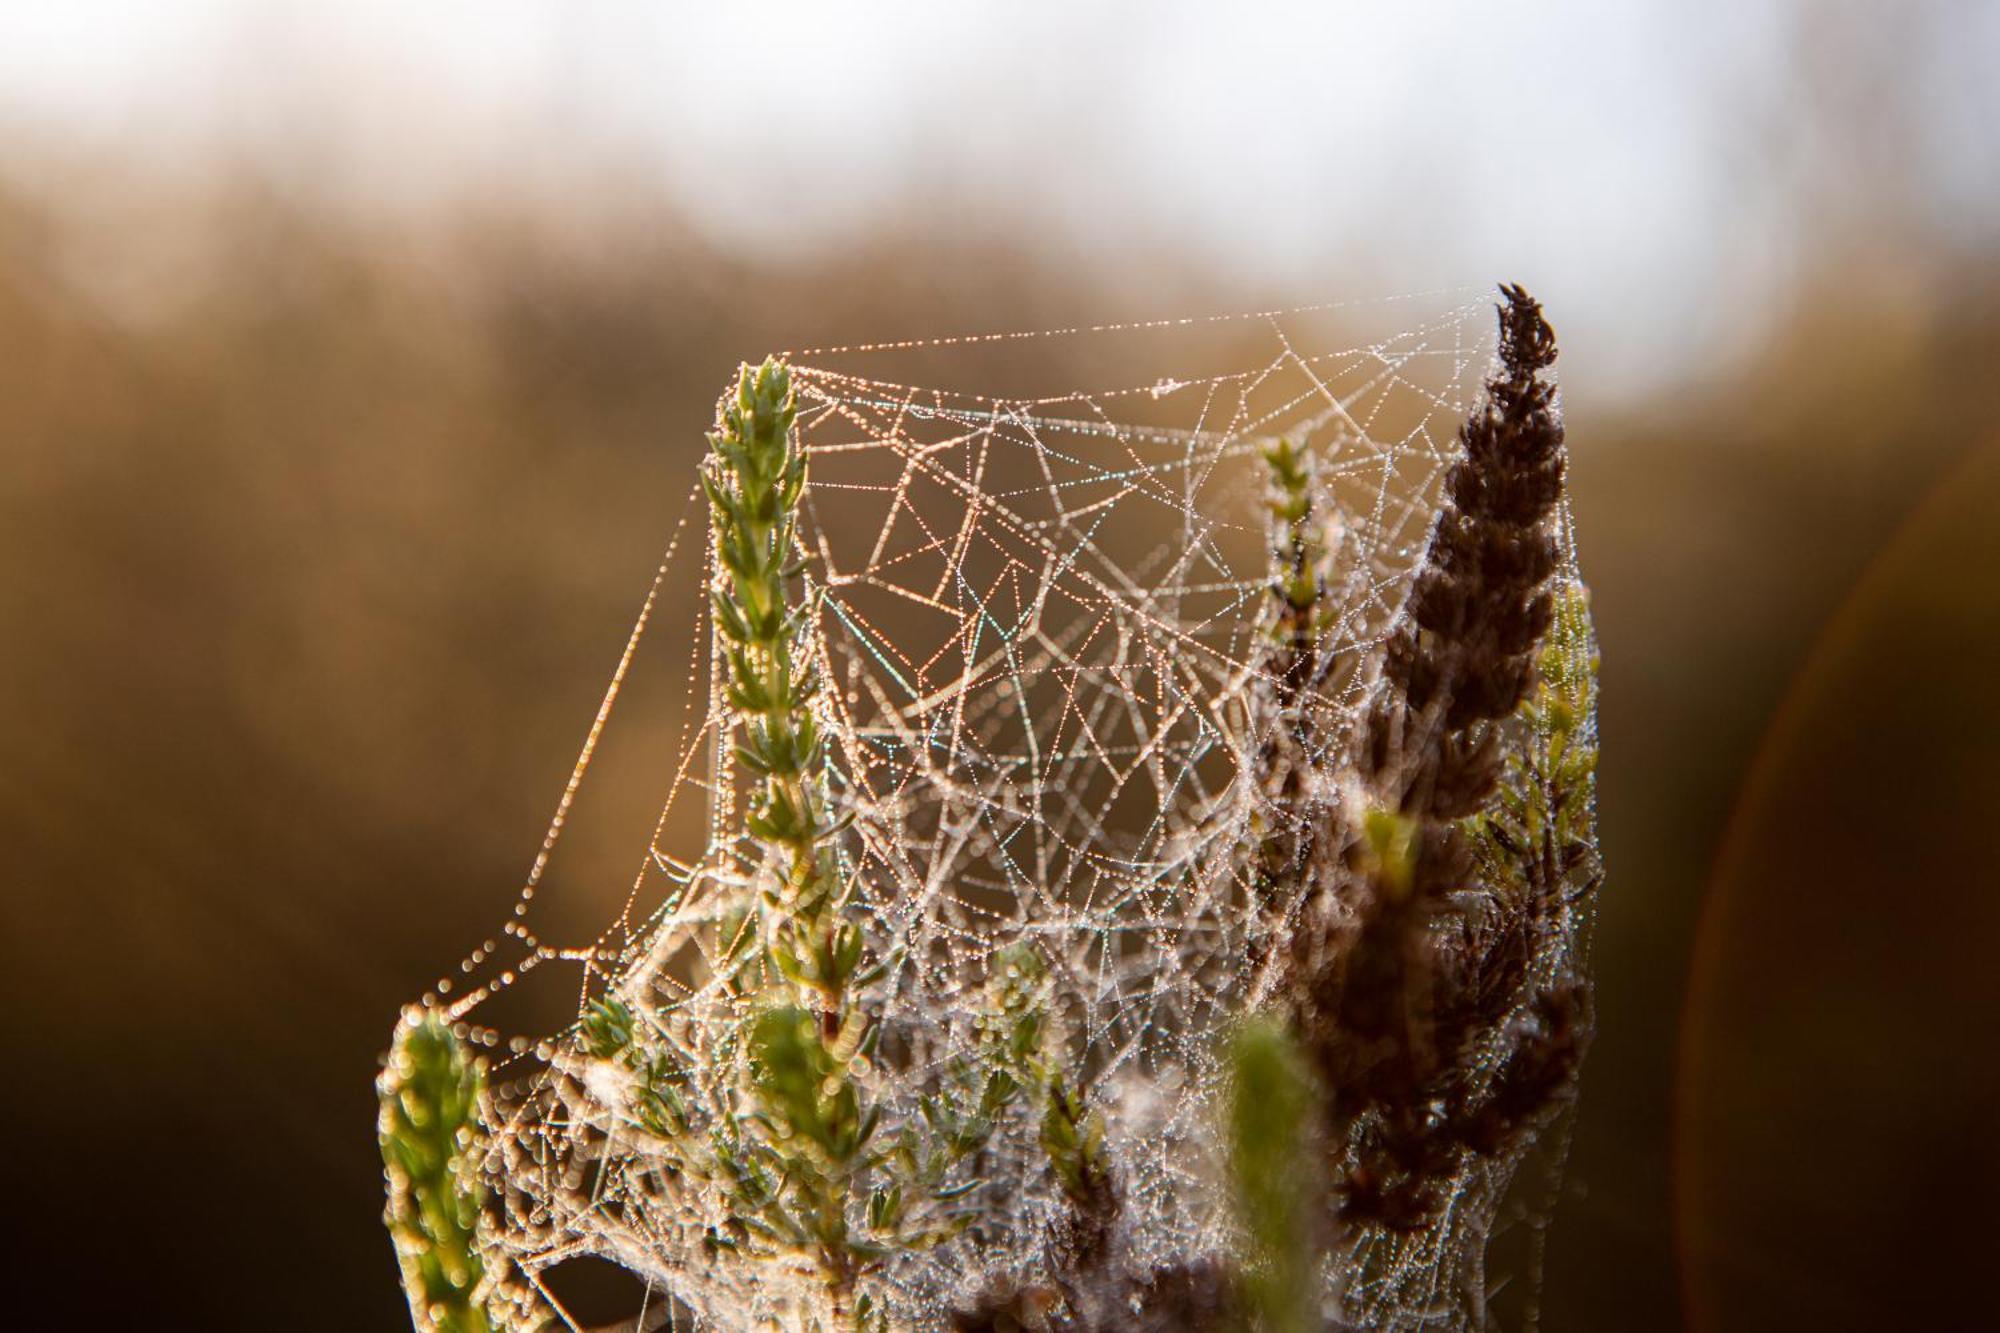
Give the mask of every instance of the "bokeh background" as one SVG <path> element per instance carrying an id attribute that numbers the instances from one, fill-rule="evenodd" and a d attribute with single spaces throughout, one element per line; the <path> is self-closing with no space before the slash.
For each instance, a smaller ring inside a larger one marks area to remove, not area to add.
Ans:
<path id="1" fill-rule="evenodd" d="M 16 1327 L 365 1329 L 404 1320 L 380 1212 L 371 1076 L 395 1012 L 503 917 L 682 501 L 715 393 L 738 360 L 771 348 L 1264 308 L 1520 279 L 1545 300 L 1562 335 L 1576 515 L 1604 647 L 1600 1019 L 1540 1287 L 1547 1330 L 1992 1328 L 2000 1182 L 2000 760 L 2000 7 L 1977 3 L 742 5 L 242 3 L 13 5 L 0 14 L 0 924 L 6 936 L 4 1162 L 13 1238 L 0 1322 Z"/>

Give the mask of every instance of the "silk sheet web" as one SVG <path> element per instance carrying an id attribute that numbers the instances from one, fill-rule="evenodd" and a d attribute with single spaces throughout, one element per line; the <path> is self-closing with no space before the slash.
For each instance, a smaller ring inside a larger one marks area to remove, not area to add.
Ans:
<path id="1" fill-rule="evenodd" d="M 1261 452 L 1280 436 L 1311 450 L 1337 613 L 1325 637 L 1341 664 L 1315 701 L 1319 735 L 1338 750 L 1372 682 L 1372 652 L 1396 613 L 1433 521 L 1455 434 L 1491 363 L 1491 303 L 1481 292 L 1233 317 L 818 349 L 791 354 L 800 436 L 811 462 L 800 541 L 835 805 L 855 819 L 841 849 L 876 955 L 896 957 L 880 1021 L 901 1033 L 907 1057 L 872 1069 L 873 1094 L 896 1114 L 970 1041 L 991 960 L 1004 945 L 1030 939 L 1050 965 L 1049 1005 L 1108 1115 L 1135 1256 L 1204 1254 L 1228 1243 L 1215 1185 L 1216 1033 L 1247 1001 L 1244 846 L 1258 800 L 1245 775 L 1262 740 L 1249 698 L 1268 627 L 1270 538 Z M 645 1033 L 696 1066 L 732 1036 L 709 975 L 704 933 L 754 879 L 706 598 L 718 577 L 695 491 L 639 615 L 546 837 L 506 923 L 429 996 L 493 1059 L 494 1183 L 507 1202 L 500 1240 L 529 1281 L 578 1254 L 609 1259 L 645 1280 L 653 1319 L 697 1317 L 705 1327 L 754 1327 L 785 1318 L 802 1297 L 766 1271 L 714 1261 L 700 1241 L 715 1213 L 700 1184 L 664 1168 L 631 1118 L 617 1074 L 582 1054 L 574 1029 L 513 1031 L 495 1014 L 532 973 L 563 972 L 578 1006 L 610 993 L 661 1017 Z M 643 669 L 648 628 L 672 617 L 692 624 L 693 657 L 657 669 L 687 674 L 680 736 L 663 739 L 670 791 L 612 923 L 593 939 L 551 939 L 542 928 L 552 859 L 621 691 Z M 979 1271 L 1029 1267 L 1057 1204 L 1030 1135 L 994 1145 L 1016 1225 L 972 1254 L 955 1244 L 893 1264 L 884 1285 L 898 1322 L 927 1327 Z M 1349 1290 L 1350 1316 L 1381 1327 L 1432 1321 L 1453 1281 L 1445 1236 L 1381 1243 Z M 1003 395 L 901 382 L 883 368 L 907 360 L 979 370 L 991 355 L 1030 350 L 1045 374 L 1111 345 L 1125 353 L 1110 388 Z M 1561 580 L 1576 578 L 1565 513 Z M 1347 342 L 1341 331 L 1372 323 L 1389 331 Z M 1493 1207 L 1468 1181 L 1464 1209 Z"/>

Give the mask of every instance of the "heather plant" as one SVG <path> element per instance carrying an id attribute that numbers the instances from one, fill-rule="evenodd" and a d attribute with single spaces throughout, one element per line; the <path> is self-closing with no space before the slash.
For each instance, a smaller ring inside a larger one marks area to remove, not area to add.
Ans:
<path id="1" fill-rule="evenodd" d="M 945 574 L 967 587 L 971 524 L 985 505 L 1025 551 L 1044 530 L 970 484 L 901 432 L 934 417 L 985 423 L 948 447 L 997 438 L 996 413 L 901 402 L 892 436 L 870 435 L 886 389 L 773 360 L 743 370 L 719 406 L 705 468 L 715 703 L 712 851 L 608 960 L 572 1031 L 546 1048 L 544 1071 L 503 1104 L 435 1011 L 406 1018 L 381 1085 L 392 1228 L 419 1328 L 477 1329 L 549 1320 L 537 1271 L 571 1254 L 611 1258 L 665 1293 L 656 1316 L 721 1327 L 1117 1330 L 1483 1326 L 1487 1237 L 1527 1149 L 1570 1099 L 1591 1016 L 1578 943 L 1599 878 L 1593 824 L 1595 662 L 1585 597 L 1568 554 L 1553 332 L 1525 291 L 1503 288 L 1497 368 L 1461 427 L 1421 549 L 1385 619 L 1369 622 L 1390 529 L 1348 524 L 1332 445 L 1307 442 L 1333 414 L 1262 441 L 1268 566 L 1245 590 L 1246 635 L 1190 709 L 1165 687 L 1199 684 L 1204 640 L 1180 629 L 1185 585 L 1124 624 L 1134 638 L 1166 628 L 1166 652 L 1095 666 L 1088 634 L 1049 631 L 1017 598 L 1018 636 L 986 592 L 968 626 L 1000 644 L 946 692 L 913 689 L 918 661 L 861 617 L 824 534 L 805 535 L 816 474 L 886 437 L 905 467 L 875 552 L 881 558 L 920 481 L 940 482 L 970 514 Z M 1154 782 L 1136 840 L 1109 811 L 1142 777 Z M 1026 803 L 1010 753 L 1044 765 Z M 1133 762 L 1105 738 L 1133 719 Z M 1227 759 L 1228 778 L 1204 788 L 1204 762 Z"/>
<path id="2" fill-rule="evenodd" d="M 437 1014 L 412 1008 L 401 1019 L 377 1086 L 380 1103 L 378 1125 L 388 1196 L 385 1222 L 393 1239 L 415 1327 L 447 1333 L 486 1333 L 490 1330 L 543 1327 L 548 1321 L 527 1293 L 504 1283 L 505 1262 L 481 1236 L 487 1193 L 480 1171 L 486 1141 L 481 1122 L 486 1070 Z"/>

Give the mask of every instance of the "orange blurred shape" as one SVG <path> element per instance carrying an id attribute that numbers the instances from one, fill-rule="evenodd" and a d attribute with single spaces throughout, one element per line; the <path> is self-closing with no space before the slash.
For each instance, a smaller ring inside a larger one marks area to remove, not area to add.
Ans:
<path id="1" fill-rule="evenodd" d="M 1819 638 L 1772 723 L 1741 793 L 1709 885 L 1684 1016 L 1677 1083 L 1675 1197 L 1688 1323 L 1697 1329 L 1994 1328 L 1990 1278 L 2000 1224 L 2000 778 L 2000 437 L 1953 467 L 1877 555 Z"/>

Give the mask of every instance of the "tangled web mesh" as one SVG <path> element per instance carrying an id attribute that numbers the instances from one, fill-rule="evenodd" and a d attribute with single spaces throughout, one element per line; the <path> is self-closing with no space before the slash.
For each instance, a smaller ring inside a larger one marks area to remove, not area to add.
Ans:
<path id="1" fill-rule="evenodd" d="M 1272 719 L 1253 705 L 1268 665 L 1271 535 L 1262 453 L 1280 436 L 1311 450 L 1334 608 L 1322 645 L 1334 667 L 1312 699 L 1318 745 L 1342 754 L 1376 676 L 1376 658 L 1434 521 L 1455 434 L 1489 367 L 1491 304 L 1461 295 L 1381 307 L 1403 325 L 1355 345 L 1315 346 L 1306 312 L 1033 336 L 1126 340 L 1170 371 L 1098 392 L 987 396 L 858 373 L 902 352 L 951 353 L 981 340 L 818 350 L 791 356 L 800 440 L 810 460 L 800 550 L 832 806 L 853 819 L 838 848 L 874 956 L 894 961 L 880 985 L 878 1022 L 893 1036 L 865 1079 L 890 1124 L 907 1120 L 974 1043 L 1003 949 L 1026 941 L 1046 966 L 1040 998 L 1109 1129 L 1108 1155 L 1124 1187 L 1123 1242 L 1139 1264 L 1224 1250 L 1232 1226 L 1217 1186 L 1218 1034 L 1250 1004 L 1257 931 L 1243 861 L 1265 798 L 1250 777 Z M 635 1040 L 694 1072 L 691 1097 L 727 1095 L 701 1081 L 736 1058 L 744 1017 L 724 984 L 715 926 L 770 872 L 742 830 L 744 787 L 707 595 L 722 579 L 692 496 L 513 916 L 430 997 L 493 1054 L 491 1179 L 505 1209 L 493 1237 L 529 1283 L 578 1254 L 608 1259 L 644 1280 L 657 1324 L 692 1317 L 705 1327 L 797 1326 L 815 1305 L 810 1271 L 729 1261 L 711 1245 L 722 1202 L 634 1117 L 627 1071 L 590 1055 L 578 1028 L 504 1031 L 505 996 L 533 973 L 573 969 L 576 1007 L 612 995 L 645 1016 Z M 688 719 L 672 759 L 673 786 L 613 925 L 582 943 L 543 937 L 545 874 L 584 774 L 650 624 L 678 615 L 694 622 Z M 874 1289 L 898 1324 L 931 1328 L 978 1273 L 1032 1271 L 1062 1201 L 1030 1126 L 997 1135 L 978 1166 L 996 1223 L 889 1261 Z M 1420 1234 L 1370 1241 L 1344 1283 L 1344 1318 L 1366 1326 L 1424 1325 L 1450 1305 L 1516 1162 L 1469 1166 L 1440 1222 Z M 1540 970 L 1578 969 L 1588 923 L 1584 904 Z M 1557 583 L 1577 579 L 1565 512 Z M 1183 346 L 1177 331 L 1226 335 Z"/>

